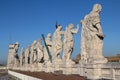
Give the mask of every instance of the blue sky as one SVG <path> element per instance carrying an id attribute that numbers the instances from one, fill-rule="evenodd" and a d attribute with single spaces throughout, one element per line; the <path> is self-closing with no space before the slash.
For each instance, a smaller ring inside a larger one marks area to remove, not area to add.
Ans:
<path id="1" fill-rule="evenodd" d="M 81 21 L 87 13 L 88 14 L 91 11 L 94 4 L 97 3 L 101 4 L 102 5 L 101 19 L 101 23 L 103 31 L 106 36 L 104 40 L 104 44 L 103 53 L 105 56 L 111 56 L 120 53 L 120 36 L 119 38 L 120 32 L 120 0 L 0 0 L 0 63 L 6 62 L 8 53 L 8 45 L 11 43 L 15 43 L 17 40 L 20 44 L 20 47 L 24 47 L 24 48 L 29 45 L 31 45 L 34 40 L 39 40 L 37 39 L 41 38 L 41 34 L 47 35 L 49 33 L 53 33 L 55 30 L 55 23 L 56 21 L 63 26 L 63 30 L 65 30 L 65 28 L 69 23 L 73 23 L 75 26 L 80 23 L 80 19 Z M 80 29 L 78 33 L 74 35 L 75 39 L 74 51 L 72 57 L 75 57 L 79 52 L 80 54 L 80 41 L 81 25 L 80 25 Z"/>

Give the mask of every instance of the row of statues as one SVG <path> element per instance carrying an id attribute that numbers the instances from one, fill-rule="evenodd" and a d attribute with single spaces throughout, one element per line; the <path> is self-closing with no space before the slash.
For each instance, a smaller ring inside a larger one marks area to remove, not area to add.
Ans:
<path id="1" fill-rule="evenodd" d="M 9 65 L 17 65 L 22 66 L 30 64 L 38 64 L 43 65 L 52 64 L 56 65 L 57 64 L 62 64 L 67 63 L 68 65 L 70 64 L 74 64 L 74 61 L 72 61 L 71 56 L 74 49 L 74 39 L 73 35 L 78 33 L 79 29 L 79 25 L 77 25 L 77 29 L 76 27 L 75 29 L 73 24 L 69 24 L 66 28 L 65 32 L 64 30 L 63 32 L 62 27 L 61 25 L 56 25 L 56 29 L 54 33 L 53 32 L 53 36 L 50 32 L 45 39 L 43 34 L 42 37 L 42 38 L 37 41 L 33 41 L 32 45 L 27 47 L 25 50 L 22 47 L 20 54 L 20 59 L 17 53 L 19 45 L 18 43 L 14 44 L 11 44 L 9 47 L 8 64 Z M 92 10 L 89 14 L 84 17 L 84 20 L 81 20 L 82 27 L 81 36 L 81 58 L 80 62 L 81 64 L 100 63 L 106 63 L 107 61 L 102 54 L 103 42 L 104 37 L 105 37 L 102 31 L 100 19 L 100 13 L 102 8 L 100 4 L 95 4 Z M 44 41 L 44 45 L 42 45 L 42 41 Z M 61 54 L 63 51 L 62 57 L 61 59 Z"/>
<path id="2" fill-rule="evenodd" d="M 20 54 L 20 58 L 18 60 L 19 62 L 17 63 L 20 63 L 20 66 L 31 64 L 35 64 L 42 63 L 42 64 L 53 63 L 53 65 L 55 61 L 59 61 L 58 63 L 66 62 L 70 62 L 71 64 L 75 64 L 74 63 L 71 59 L 72 51 L 73 53 L 74 41 L 73 34 L 74 34 L 78 33 L 79 27 L 79 26 L 78 24 L 76 29 L 74 29 L 74 25 L 73 24 L 69 24 L 65 31 L 62 30 L 62 26 L 61 25 L 57 25 L 55 32 L 53 33 L 53 37 L 51 33 L 48 33 L 47 37 L 45 38 L 45 44 L 47 45 L 42 45 L 42 41 L 44 41 L 42 38 L 37 41 L 36 40 L 34 41 L 33 42 L 31 46 L 28 46 L 24 51 L 24 48 L 21 49 Z M 62 58 L 60 57 L 62 52 L 63 52 Z M 14 55 L 17 55 L 17 52 L 15 52 Z M 50 59 L 50 55 L 52 56 Z M 18 46 L 17 49 L 18 51 Z M 14 51 L 13 48 L 12 50 Z M 49 53 L 48 51 L 49 49 Z M 13 59 L 12 57 L 11 59 Z"/>

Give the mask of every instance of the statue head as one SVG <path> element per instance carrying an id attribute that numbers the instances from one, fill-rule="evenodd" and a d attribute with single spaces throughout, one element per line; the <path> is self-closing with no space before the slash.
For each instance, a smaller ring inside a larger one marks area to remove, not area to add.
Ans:
<path id="1" fill-rule="evenodd" d="M 32 45 L 36 45 L 37 41 L 35 39 L 32 44 Z"/>
<path id="2" fill-rule="evenodd" d="M 68 27 L 69 29 L 73 29 L 74 25 L 73 24 L 69 24 Z"/>
<path id="3" fill-rule="evenodd" d="M 60 24 L 57 28 L 58 31 L 61 31 L 62 30 L 62 26 Z"/>
<path id="4" fill-rule="evenodd" d="M 14 44 L 18 47 L 19 47 L 19 43 L 17 42 Z"/>
<path id="5" fill-rule="evenodd" d="M 96 12 L 100 13 L 102 8 L 103 7 L 99 4 L 95 4 L 92 11 L 95 12 Z"/>
<path id="6" fill-rule="evenodd" d="M 48 33 L 47 37 L 50 38 L 51 38 L 52 34 L 51 36 L 51 33 Z"/>
<path id="7" fill-rule="evenodd" d="M 19 47 L 19 43 L 17 41 L 15 44 L 15 50 L 17 51 Z"/>
<path id="8" fill-rule="evenodd" d="M 17 41 L 15 44 L 19 44 Z"/>
<path id="9" fill-rule="evenodd" d="M 39 39 L 37 42 L 37 44 L 42 44 L 42 39 Z"/>

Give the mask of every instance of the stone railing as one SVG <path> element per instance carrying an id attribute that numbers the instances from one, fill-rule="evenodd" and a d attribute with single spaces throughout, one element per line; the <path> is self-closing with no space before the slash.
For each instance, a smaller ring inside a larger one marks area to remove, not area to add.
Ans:
<path id="1" fill-rule="evenodd" d="M 72 74 L 77 74 L 81 76 L 87 77 L 89 79 L 93 79 L 94 76 L 94 78 L 96 77 L 100 79 L 105 79 L 116 80 L 120 80 L 120 65 L 119 63 L 115 64 L 107 63 L 108 64 L 93 65 L 87 65 L 86 67 L 79 65 L 81 64 L 71 65 L 63 65 L 57 66 L 57 68 L 55 68 L 55 66 L 51 65 L 53 66 L 43 66 L 42 69 L 39 70 L 39 67 L 34 67 L 34 70 L 33 70 L 32 69 L 30 70 L 30 67 L 27 67 L 27 70 L 30 71 L 41 71 L 50 72 L 54 72 L 52 73 L 56 72 L 56 69 L 58 70 L 57 71 L 67 75 Z M 14 70 L 17 70 L 26 71 L 24 67 L 22 68 L 16 68 L 18 67 L 14 68 Z M 92 73 L 93 72 L 95 73 Z"/>
<path id="2" fill-rule="evenodd" d="M 13 76 L 17 78 L 17 79 L 24 80 L 43 80 L 41 79 L 40 79 L 26 75 L 19 73 L 9 70 L 8 69 L 8 74 Z"/>
<path id="3" fill-rule="evenodd" d="M 0 69 L 6 69 L 8 68 L 4 66 L 0 66 Z"/>
<path id="4" fill-rule="evenodd" d="M 62 73 L 67 75 L 70 74 L 80 74 L 80 64 L 75 64 L 77 65 L 60 65 L 55 67 L 54 65 L 50 66 L 42 66 L 42 68 L 35 66 L 37 67 L 32 68 L 31 66 L 27 67 L 17 67 L 11 68 L 14 70 L 27 71 L 35 72 L 33 71 L 38 72 L 42 71 L 47 72 L 53 72 L 53 73 L 57 71 L 62 71 Z"/>
<path id="5" fill-rule="evenodd" d="M 102 66 L 101 73 L 102 71 L 102 76 L 101 77 L 105 79 L 119 80 L 120 80 L 120 64 L 105 64 Z"/>

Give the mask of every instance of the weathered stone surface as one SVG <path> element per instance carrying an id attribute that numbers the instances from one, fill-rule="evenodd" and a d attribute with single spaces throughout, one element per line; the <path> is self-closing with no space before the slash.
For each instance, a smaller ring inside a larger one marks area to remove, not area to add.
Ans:
<path id="1" fill-rule="evenodd" d="M 20 66 L 22 67 L 24 65 L 25 61 L 25 53 L 23 48 L 22 47 L 20 54 Z"/>
<path id="2" fill-rule="evenodd" d="M 36 62 L 37 57 L 36 59 L 37 55 L 36 57 L 37 53 L 36 47 L 37 41 L 35 41 L 37 40 L 33 41 L 33 43 L 31 47 L 31 52 L 30 59 L 30 63 L 31 65 Z"/>
<path id="3" fill-rule="evenodd" d="M 64 33 L 64 45 L 63 48 L 64 48 L 63 52 L 64 50 L 63 55 L 63 60 L 67 62 L 70 62 L 72 65 L 73 61 L 71 59 L 72 51 L 73 53 L 74 41 L 73 34 L 77 33 L 79 29 L 79 26 L 77 26 L 77 29 L 73 29 L 74 27 L 74 25 L 73 24 L 69 24 L 67 28 L 66 26 L 66 31 Z"/>
<path id="4" fill-rule="evenodd" d="M 42 39 L 41 39 L 39 40 L 38 40 L 36 45 L 37 55 L 37 62 L 39 63 L 43 63 L 43 59 L 44 51 L 43 53 L 44 47 L 42 45 Z"/>
<path id="5" fill-rule="evenodd" d="M 76 29 L 74 29 L 74 24 L 69 24 L 67 28 L 66 26 L 66 31 L 62 31 L 62 26 L 58 25 L 57 24 L 56 29 L 53 35 L 52 42 L 51 39 L 51 34 L 48 34 L 45 40 L 44 35 L 42 35 L 45 43 L 45 47 L 43 46 L 42 45 L 42 40 L 34 41 L 31 47 L 29 45 L 24 52 L 24 50 L 22 48 L 20 54 L 20 60 L 17 54 L 19 45 L 18 43 L 12 44 L 9 45 L 8 64 L 7 63 L 8 68 L 16 70 L 32 71 L 34 72 L 38 71 L 53 72 L 56 74 L 62 73 L 65 74 L 80 74 L 80 75 L 88 78 L 89 79 L 93 80 L 105 78 L 105 79 L 120 80 L 120 64 L 114 65 L 116 64 L 108 64 L 106 58 L 102 55 L 102 51 L 104 35 L 102 31 L 100 19 L 100 13 L 102 8 L 100 4 L 95 4 L 92 11 L 87 15 L 84 18 L 84 20 L 81 20 L 82 27 L 81 36 L 81 57 L 80 64 L 74 64 L 74 63 L 71 58 L 74 46 L 74 41 L 73 34 L 74 34 L 78 33 L 79 27 L 78 25 Z M 63 52 L 62 59 L 61 61 L 60 54 L 62 52 Z M 52 55 L 52 59 L 51 60 L 51 55 Z M 79 58 L 75 60 L 79 60 Z M 52 53 L 51 54 L 47 54 L 50 53 Z M 78 63 L 78 61 L 75 62 Z M 64 33 L 64 38 L 63 36 Z M 20 62 L 20 67 L 19 65 Z"/>
<path id="6" fill-rule="evenodd" d="M 64 33 L 62 30 L 62 26 L 58 26 L 53 35 L 53 40 L 52 41 L 53 43 L 52 48 L 53 60 L 58 59 L 60 59 L 60 54 L 62 50 L 62 45 L 63 47 L 62 42 L 62 36 Z"/>
<path id="7" fill-rule="evenodd" d="M 98 63 L 105 63 L 107 62 L 105 58 L 103 57 L 102 53 L 103 43 L 104 35 L 102 31 L 100 20 L 100 13 L 102 8 L 101 5 L 97 4 L 95 4 L 92 11 L 87 15 L 84 17 L 84 20 L 81 20 L 82 27 L 81 40 L 81 59 L 83 63 L 97 63 L 98 60 Z"/>
<path id="8" fill-rule="evenodd" d="M 19 44 L 17 41 L 15 44 L 10 44 L 9 47 L 8 60 L 7 64 L 8 68 L 13 68 L 15 65 L 15 67 L 19 66 L 19 57 L 17 53 L 18 52 Z"/>
<path id="9" fill-rule="evenodd" d="M 30 48 L 32 47 L 28 46 L 25 51 L 25 66 L 27 66 L 29 64 L 30 60 Z"/>
<path id="10" fill-rule="evenodd" d="M 52 56 L 52 43 L 51 38 L 52 36 L 50 32 L 45 39 L 46 43 L 47 46 Z M 50 66 L 49 64 L 51 63 L 49 57 L 46 47 L 44 47 L 44 59 L 45 65 Z"/>
<path id="11" fill-rule="evenodd" d="M 105 63 L 107 63 L 107 59 L 105 58 L 104 57 L 102 54 L 103 43 L 104 35 L 102 31 L 100 19 L 100 13 L 102 8 L 100 4 L 95 4 L 92 11 L 87 15 L 84 18 L 84 20 L 81 20 L 82 27 L 81 38 L 81 59 L 80 63 L 81 67 L 81 76 L 87 76 L 88 79 L 98 79 L 102 78 L 99 76 L 102 76 L 101 70 L 101 66 Z"/>

